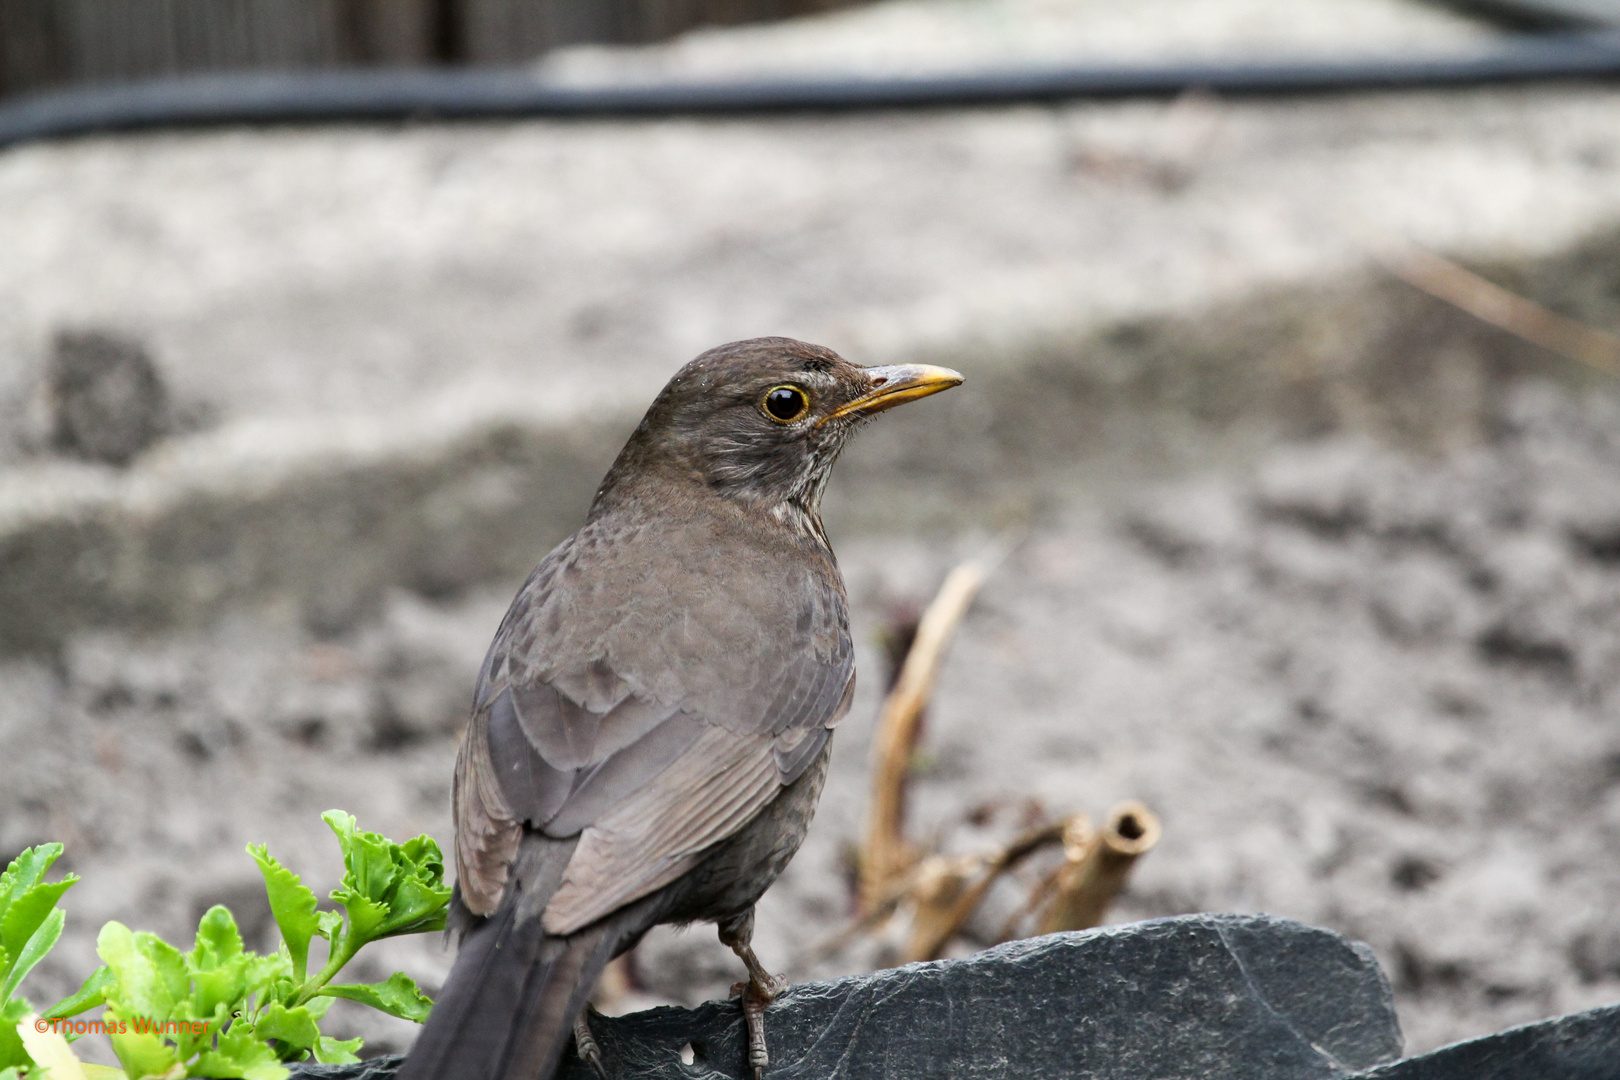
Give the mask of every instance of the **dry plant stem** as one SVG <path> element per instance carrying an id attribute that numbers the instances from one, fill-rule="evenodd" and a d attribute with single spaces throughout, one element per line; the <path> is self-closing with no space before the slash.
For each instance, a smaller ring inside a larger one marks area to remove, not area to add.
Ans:
<path id="1" fill-rule="evenodd" d="M 1548 350 L 1612 374 L 1620 374 L 1620 336 L 1573 320 L 1501 287 L 1447 259 L 1409 243 L 1402 243 L 1396 256 L 1381 259 L 1392 273 L 1417 289 L 1453 305 L 1487 323 Z"/>
<path id="2" fill-rule="evenodd" d="M 945 649 L 990 569 L 989 559 L 968 561 L 952 570 L 922 618 L 899 677 L 880 714 L 874 752 L 873 794 L 859 862 L 859 909 L 863 916 L 876 910 L 894 880 L 907 874 L 918 859 L 917 851 L 904 840 L 903 824 L 906 781 L 918 733 L 920 716 L 928 702 Z"/>
<path id="3" fill-rule="evenodd" d="M 1057 889 L 1062 872 L 1067 865 L 1066 861 L 1046 875 L 1032 887 L 1030 894 L 1020 909 L 1007 919 L 998 932 L 996 939 L 997 943 L 1015 939 L 1021 926 L 1033 913 L 1044 910 Z M 1066 849 L 1078 844 L 1083 848 L 1091 843 L 1093 830 L 1089 817 L 1081 812 L 1055 824 L 1054 842 L 1063 843 Z"/>
<path id="4" fill-rule="evenodd" d="M 838 952 L 861 935 L 873 932 L 891 917 L 901 902 L 911 895 L 918 877 L 915 863 L 910 872 L 893 881 L 871 910 L 862 912 L 840 929 L 811 944 L 804 955 L 816 962 Z"/>
<path id="5" fill-rule="evenodd" d="M 988 862 L 978 859 L 947 859 L 934 855 L 922 861 L 913 891 L 916 907 L 906 954 L 907 961 L 936 959 L 970 916 L 995 880 L 1039 849 L 1059 841 L 1077 819 L 1081 828 L 1090 829 L 1084 815 L 1077 815 L 1067 821 L 1054 823 L 1026 833 Z"/>
<path id="6" fill-rule="evenodd" d="M 981 860 L 970 857 L 949 858 L 931 854 L 919 863 L 916 884 L 913 894 L 915 905 L 905 957 L 906 961 L 935 959 L 982 894 L 984 888 L 993 875 L 987 872 Z"/>
<path id="7" fill-rule="evenodd" d="M 1111 903 L 1121 890 L 1136 859 L 1154 846 L 1161 832 L 1158 820 L 1144 804 L 1132 801 L 1120 804 L 1111 811 L 1102 828 L 1091 838 L 1083 839 L 1077 835 L 1065 837 L 1067 863 L 1059 870 L 1056 893 L 1040 924 L 1040 933 L 1086 929 L 1101 924 Z"/>

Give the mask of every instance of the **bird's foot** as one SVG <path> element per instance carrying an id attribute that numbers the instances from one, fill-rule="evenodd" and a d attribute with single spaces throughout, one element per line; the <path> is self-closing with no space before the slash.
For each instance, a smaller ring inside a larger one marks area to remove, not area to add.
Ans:
<path id="1" fill-rule="evenodd" d="M 576 1018 L 573 1029 L 578 1056 L 592 1069 L 601 1080 L 610 1080 L 600 1049 L 591 1031 L 588 1018 L 591 1010 L 588 1005 Z"/>
<path id="2" fill-rule="evenodd" d="M 771 975 L 759 961 L 751 946 L 754 917 L 753 909 L 749 908 L 741 915 L 720 923 L 718 929 L 721 942 L 734 951 L 744 964 L 749 974 L 748 980 L 733 985 L 732 996 L 740 998 L 746 1023 L 748 1039 L 748 1060 L 756 1080 L 763 1080 L 763 1074 L 769 1063 L 763 1018 L 765 1009 L 788 985 L 785 977 Z"/>
<path id="3" fill-rule="evenodd" d="M 753 978 L 733 985 L 731 994 L 740 998 L 747 1030 L 748 1050 L 748 1062 L 756 1080 L 762 1080 L 769 1061 L 763 1016 L 766 1008 L 787 986 L 785 979 L 768 975 L 764 984 Z"/>
<path id="4" fill-rule="evenodd" d="M 762 978 L 753 978 L 733 984 L 730 991 L 730 997 L 741 997 L 747 994 L 760 999 L 766 1004 L 770 1004 L 791 985 L 786 976 L 764 974 Z"/>

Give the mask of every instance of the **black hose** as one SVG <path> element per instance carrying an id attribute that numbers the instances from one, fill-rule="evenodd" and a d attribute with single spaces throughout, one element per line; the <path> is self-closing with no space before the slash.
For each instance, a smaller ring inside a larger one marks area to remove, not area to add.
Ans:
<path id="1" fill-rule="evenodd" d="M 1620 6 L 1610 0 L 1432 0 L 1463 14 L 1510 29 L 1522 31 L 1575 31 L 1613 29 L 1620 25 Z"/>
<path id="2" fill-rule="evenodd" d="M 1030 67 L 944 75 L 641 82 L 584 87 L 546 83 L 527 70 L 381 69 L 195 76 L 31 95 L 0 105 L 0 148 L 25 141 L 102 132 L 217 125 L 543 116 L 579 117 L 834 111 L 999 104 L 1090 98 L 1167 97 L 1195 88 L 1226 95 L 1339 93 L 1374 89 L 1437 88 L 1552 80 L 1606 80 L 1620 76 L 1620 33 L 1509 36 L 1500 44 L 1465 55 L 1397 58 Z"/>

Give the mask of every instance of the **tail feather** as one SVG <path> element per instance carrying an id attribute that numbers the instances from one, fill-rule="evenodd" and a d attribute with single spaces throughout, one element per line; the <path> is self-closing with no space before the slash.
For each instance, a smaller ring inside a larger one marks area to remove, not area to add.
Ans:
<path id="1" fill-rule="evenodd" d="M 573 1021 L 620 942 L 619 920 L 613 916 L 564 939 L 543 934 L 538 919 L 518 921 L 515 904 L 509 903 L 467 933 L 453 971 L 428 1020 L 397 1075 L 402 1080 L 549 1080 L 571 1036 Z"/>
<path id="2" fill-rule="evenodd" d="M 570 937 L 552 960 L 532 966 L 524 989 L 519 1016 L 528 1018 L 510 1029 L 505 1055 L 498 1076 L 503 1080 L 544 1078 L 549 1080 L 566 1043 L 571 1038 L 574 1019 L 579 1015 L 606 965 L 612 958 L 619 938 L 612 918 Z"/>

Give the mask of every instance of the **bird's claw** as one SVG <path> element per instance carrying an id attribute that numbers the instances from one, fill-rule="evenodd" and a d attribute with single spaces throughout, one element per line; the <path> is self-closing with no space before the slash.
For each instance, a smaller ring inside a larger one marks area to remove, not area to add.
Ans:
<path id="1" fill-rule="evenodd" d="M 574 1024 L 574 1033 L 577 1054 L 595 1073 L 600 1080 L 610 1080 L 600 1048 L 591 1032 L 588 1020 L 589 1006 L 579 1014 Z"/>
<path id="2" fill-rule="evenodd" d="M 729 992 L 730 998 L 742 998 L 746 996 L 757 998 L 767 1005 L 773 1002 L 791 985 L 785 976 L 770 976 L 764 981 L 743 980 L 732 985 Z"/>
<path id="3" fill-rule="evenodd" d="M 780 993 L 785 987 L 785 980 L 778 977 L 771 977 L 765 986 L 751 979 L 734 985 L 731 991 L 732 996 L 740 998 L 746 1024 L 748 1047 L 748 1062 L 756 1080 L 762 1080 L 769 1061 L 763 1017 L 765 1009 Z"/>

